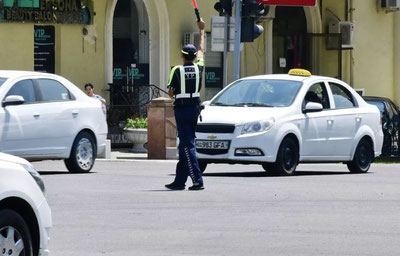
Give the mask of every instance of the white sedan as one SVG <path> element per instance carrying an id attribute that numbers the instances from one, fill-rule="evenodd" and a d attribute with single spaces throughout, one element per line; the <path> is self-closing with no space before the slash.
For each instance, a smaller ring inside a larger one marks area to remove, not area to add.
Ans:
<path id="1" fill-rule="evenodd" d="M 367 172 L 375 157 L 381 154 L 383 135 L 380 120 L 380 114 L 378 108 L 367 103 L 347 84 L 334 78 L 311 75 L 309 71 L 296 69 L 289 72 L 290 74 L 254 76 L 235 81 L 220 92 L 210 102 L 205 102 L 196 130 L 196 149 L 200 167 L 203 172 L 209 163 L 226 163 L 261 164 L 266 171 L 280 175 L 289 175 L 293 174 L 299 162 L 342 162 L 346 163 L 350 171 L 358 173 Z"/>
<path id="2" fill-rule="evenodd" d="M 72 172 L 89 172 L 94 164 L 96 156 L 105 150 L 107 131 L 106 115 L 99 100 L 89 97 L 68 80 L 58 75 L 34 72 L 20 71 L 0 71 L 0 151 L 25 158 L 31 161 L 53 159 L 64 159 L 68 170 Z"/>
<path id="3" fill-rule="evenodd" d="M 49 232 L 52 225 L 52 220 L 51 211 L 45 197 L 45 186 L 40 176 L 30 163 L 21 158 L 1 153 L 0 154 L 0 255 L 32 255 L 36 256 L 40 255 L 44 256 L 49 254 L 48 248 L 49 236 Z"/>

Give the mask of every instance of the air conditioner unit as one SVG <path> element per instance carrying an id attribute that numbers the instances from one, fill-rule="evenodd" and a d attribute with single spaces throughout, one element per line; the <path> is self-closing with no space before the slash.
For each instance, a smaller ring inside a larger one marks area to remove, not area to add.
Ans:
<path id="1" fill-rule="evenodd" d="M 396 11 L 400 9 L 400 0 L 381 0 L 381 7 L 383 10 L 390 11 Z"/>
<path id="2" fill-rule="evenodd" d="M 342 49 L 353 49 L 354 45 L 354 33 L 355 25 L 353 22 L 343 21 L 331 21 L 333 22 L 329 22 L 329 26 L 328 30 L 330 34 L 341 34 L 342 44 Z"/>
<path id="3" fill-rule="evenodd" d="M 200 34 L 199 32 L 185 32 L 184 35 L 183 44 L 193 44 L 197 49 L 199 48 Z M 204 51 L 206 51 L 207 34 L 205 32 L 204 39 Z"/>
<path id="4" fill-rule="evenodd" d="M 365 88 L 354 88 L 354 89 L 360 96 L 364 96 L 365 94 Z"/>

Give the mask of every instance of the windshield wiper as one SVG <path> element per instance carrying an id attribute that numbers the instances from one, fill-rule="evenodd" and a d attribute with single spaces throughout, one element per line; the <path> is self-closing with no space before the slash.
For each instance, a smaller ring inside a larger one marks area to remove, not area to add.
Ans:
<path id="1" fill-rule="evenodd" d="M 216 102 L 209 105 L 216 106 L 231 106 L 229 105 L 224 103 L 218 102 Z"/>
<path id="2" fill-rule="evenodd" d="M 231 106 L 240 106 L 255 107 L 273 107 L 273 106 L 265 104 L 257 103 L 238 103 Z"/>
<path id="3" fill-rule="evenodd" d="M 274 106 L 266 104 L 258 103 L 248 103 L 245 105 L 252 107 L 274 107 Z"/>

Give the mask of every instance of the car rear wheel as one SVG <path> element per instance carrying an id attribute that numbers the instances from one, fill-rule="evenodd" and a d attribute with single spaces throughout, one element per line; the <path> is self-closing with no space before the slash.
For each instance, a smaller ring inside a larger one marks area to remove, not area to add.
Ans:
<path id="1" fill-rule="evenodd" d="M 33 256 L 33 250 L 32 239 L 27 225 L 23 218 L 16 211 L 5 209 L 0 211 L 0 255 L 16 255 Z"/>
<path id="2" fill-rule="evenodd" d="M 205 170 L 207 166 L 207 163 L 199 161 L 200 162 L 198 162 L 201 173 L 203 173 Z"/>
<path id="3" fill-rule="evenodd" d="M 373 160 L 374 153 L 372 147 L 371 143 L 365 139 L 364 139 L 359 142 L 359 143 L 356 149 L 356 151 L 353 159 L 351 162 L 347 163 L 347 166 L 351 173 L 365 173 L 368 171 Z"/>
<path id="4" fill-rule="evenodd" d="M 289 137 L 285 137 L 282 141 L 278 150 L 277 158 L 274 164 L 271 165 L 271 168 L 268 168 L 268 171 L 271 170 L 271 172 L 277 175 L 286 176 L 291 175 L 294 173 L 299 161 L 299 151 L 298 146 L 295 140 Z"/>
<path id="5" fill-rule="evenodd" d="M 89 172 L 92 168 L 94 164 L 96 156 L 96 147 L 93 136 L 87 132 L 81 132 L 75 139 L 71 150 L 71 154 L 69 158 L 64 160 L 65 164 L 67 168 L 70 172 L 79 173 L 84 173 Z"/>

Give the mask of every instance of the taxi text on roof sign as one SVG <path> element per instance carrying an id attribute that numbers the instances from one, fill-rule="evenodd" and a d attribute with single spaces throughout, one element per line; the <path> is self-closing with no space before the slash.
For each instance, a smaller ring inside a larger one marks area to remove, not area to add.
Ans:
<path id="1" fill-rule="evenodd" d="M 262 4 L 269 5 L 278 5 L 295 6 L 315 6 L 316 4 L 316 0 L 258 0 L 257 2 Z"/>
<path id="2" fill-rule="evenodd" d="M 290 70 L 289 70 L 288 74 L 291 75 L 306 76 L 311 76 L 311 72 L 307 70 L 303 69 L 292 69 Z"/>

